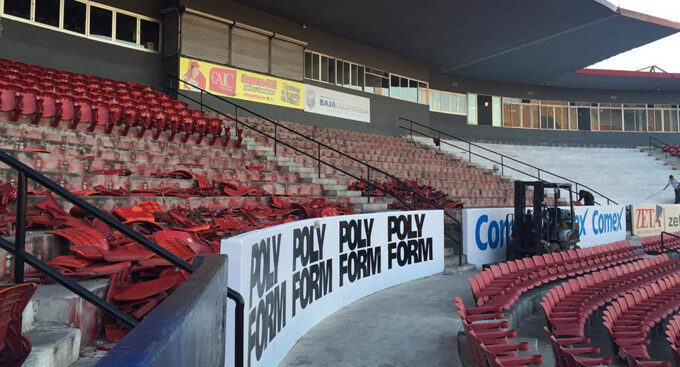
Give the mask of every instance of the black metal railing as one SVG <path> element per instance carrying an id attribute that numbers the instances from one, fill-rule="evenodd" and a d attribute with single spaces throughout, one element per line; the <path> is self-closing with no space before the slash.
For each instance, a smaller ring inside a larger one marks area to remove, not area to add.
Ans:
<path id="1" fill-rule="evenodd" d="M 281 145 L 317 162 L 317 171 L 320 179 L 322 172 L 322 166 L 328 167 L 367 185 L 368 190 L 368 202 L 371 203 L 371 190 L 378 190 L 386 196 L 394 198 L 410 211 L 418 208 L 418 202 L 429 204 L 431 208 L 443 210 L 445 217 L 460 228 L 460 221 L 435 202 L 419 193 L 416 189 L 397 177 L 383 170 L 320 141 L 253 111 L 238 105 L 226 98 L 209 92 L 174 75 L 166 74 L 172 84 L 167 88 L 188 101 L 198 104 L 202 110 L 208 110 L 234 122 L 237 131 L 241 126 L 269 139 L 274 143 L 274 156 L 278 155 L 278 146 Z M 331 152 L 351 161 L 365 169 L 366 173 L 366 178 L 350 172 L 346 169 L 327 161 L 322 158 L 322 151 Z M 370 179 L 371 175 L 379 174 L 396 182 L 400 188 L 410 193 L 410 198 L 406 199 L 391 190 L 387 190 L 380 185 L 376 185 Z M 316 150 L 316 155 L 308 153 L 302 149 L 280 139 L 279 130 L 287 132 L 315 146 Z M 274 130 L 273 135 L 245 122 L 238 117 L 253 116 L 272 126 Z M 233 115 L 225 113 L 205 103 L 204 95 L 209 96 L 233 108 Z M 445 232 L 444 235 L 458 246 L 459 254 L 459 263 L 462 264 L 462 241 Z M 174 85 L 180 83 L 190 86 L 192 91 L 200 94 L 197 100 L 187 94 L 186 90 Z"/>
<path id="2" fill-rule="evenodd" d="M 680 239 L 680 236 L 679 236 L 675 234 L 664 231 L 662 231 L 660 235 L 660 252 L 663 253 L 665 252 L 664 237 L 664 235 Z"/>
<path id="3" fill-rule="evenodd" d="M 671 145 L 659 139 L 652 136 L 649 136 L 649 147 L 651 151 L 655 148 L 660 149 L 665 154 L 665 158 L 669 158 L 668 157 L 669 152 L 663 149 L 665 145 L 666 146 Z"/>
<path id="4" fill-rule="evenodd" d="M 468 161 L 471 162 L 473 156 L 479 157 L 500 166 L 501 174 L 503 176 L 506 168 L 541 181 L 545 181 L 546 175 L 558 178 L 576 186 L 572 192 L 578 194 L 579 188 L 586 189 L 607 201 L 607 205 L 618 203 L 586 185 L 530 164 L 508 156 L 458 137 L 406 118 L 399 117 L 400 120 L 408 123 L 408 127 L 400 125 L 399 128 L 408 132 L 413 140 L 413 134 L 415 133 L 421 136 L 433 139 L 437 139 L 440 150 L 443 144 L 459 149 L 468 154 Z M 527 167 L 536 170 L 536 173 L 527 172 L 514 167 L 508 166 L 507 161 L 511 161 Z M 473 152 L 472 147 L 478 148 L 487 152 L 497 155 L 501 159 L 495 160 L 484 155 Z M 467 145 L 467 148 L 452 144 L 441 138 L 453 139 Z M 433 135 L 414 129 L 414 125 L 428 130 L 434 132 Z M 543 178 L 540 177 L 543 173 Z"/>
<path id="5" fill-rule="evenodd" d="M 0 238 L 0 248 L 14 255 L 14 265 L 13 274 L 15 283 L 22 283 L 24 279 L 24 264 L 27 263 L 44 274 L 102 310 L 120 320 L 125 324 L 133 327 L 137 325 L 137 321 L 100 297 L 81 286 L 76 282 L 53 269 L 43 262 L 25 251 L 26 228 L 27 184 L 29 178 L 51 192 L 61 197 L 114 229 L 178 267 L 190 273 L 194 270 L 193 266 L 177 257 L 172 253 L 133 230 L 115 218 L 105 213 L 64 188 L 5 152 L 0 151 L 0 161 L 18 172 L 16 221 L 15 238 L 14 244 L 4 238 Z"/>
<path id="6" fill-rule="evenodd" d="M 235 331 L 234 329 L 235 341 L 234 345 L 235 351 L 235 367 L 244 367 L 244 315 L 245 303 L 241 294 L 230 288 L 228 288 L 228 298 L 234 301 L 236 305 L 235 310 Z"/>

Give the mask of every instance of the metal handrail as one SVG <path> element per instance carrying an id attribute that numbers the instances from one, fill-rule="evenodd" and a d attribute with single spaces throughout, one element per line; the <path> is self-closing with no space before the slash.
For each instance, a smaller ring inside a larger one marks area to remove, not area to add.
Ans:
<path id="1" fill-rule="evenodd" d="M 663 146 L 669 145 L 671 145 L 659 139 L 652 136 L 649 136 L 649 147 L 651 151 L 653 148 L 657 148 L 661 150 L 665 153 L 664 154 L 665 158 L 668 158 L 668 152 L 667 152 L 663 150 Z M 661 143 L 663 145 L 659 145 L 655 142 Z"/>
<path id="2" fill-rule="evenodd" d="M 662 231 L 660 235 L 660 251 L 661 253 L 665 252 L 664 249 L 664 235 L 670 236 L 675 238 L 679 238 L 680 240 L 680 236 L 679 236 L 675 234 L 664 231 Z"/>
<path id="3" fill-rule="evenodd" d="M 381 169 L 375 167 L 348 154 L 297 131 L 232 102 L 227 99 L 209 92 L 195 85 L 170 74 L 165 75 L 172 81 L 183 83 L 200 92 L 200 96 L 198 100 L 189 96 L 178 88 L 168 88 L 178 95 L 200 105 L 202 109 L 207 108 L 223 117 L 235 122 L 237 128 L 241 125 L 266 137 L 274 142 L 274 154 L 277 155 L 278 144 L 282 144 L 300 154 L 316 160 L 318 165 L 317 171 L 320 177 L 322 164 L 353 178 L 368 185 L 368 199 L 370 203 L 371 189 L 377 189 L 381 192 L 396 199 L 409 209 L 417 209 L 417 201 L 420 200 L 437 209 L 443 210 L 445 216 L 456 224 L 460 226 L 460 221 L 448 213 L 446 209 L 421 194 L 414 188 L 395 176 Z M 360 164 L 366 167 L 367 173 L 366 179 L 351 173 L 321 158 L 321 147 L 327 150 Z M 413 206 L 399 195 L 374 184 L 370 179 L 371 171 L 377 172 L 393 180 L 412 193 Z M 280 128 L 317 145 L 317 156 L 312 155 L 279 139 L 277 133 Z M 238 119 L 239 109 L 262 120 L 274 125 L 274 136 L 269 134 Z M 203 93 L 228 104 L 235 108 L 233 117 L 205 104 L 203 100 Z M 458 244 L 459 250 L 462 254 L 462 242 L 458 239 L 445 233 L 448 238 Z M 462 255 L 459 261 L 462 265 Z"/>
<path id="4" fill-rule="evenodd" d="M 17 200 L 17 215 L 15 237 L 15 245 L 4 239 L 0 242 L 0 247 L 15 255 L 14 266 L 14 283 L 22 283 L 24 279 L 24 262 L 28 262 L 32 266 L 51 278 L 106 312 L 119 319 L 126 324 L 134 327 L 138 322 L 101 298 L 88 291 L 70 279 L 53 270 L 45 263 L 33 257 L 25 251 L 27 190 L 27 178 L 32 180 L 98 219 L 109 226 L 178 267 L 190 273 L 194 270 L 193 266 L 177 257 L 172 253 L 128 227 L 117 219 L 104 213 L 94 206 L 13 157 L 5 152 L 0 151 L 0 161 L 18 171 Z"/>
<path id="5" fill-rule="evenodd" d="M 235 336 L 234 341 L 235 355 L 235 367 L 244 367 L 244 315 L 245 303 L 241 294 L 232 288 L 228 288 L 227 297 L 235 302 L 235 331 L 234 329 Z"/>
<path id="6" fill-rule="evenodd" d="M 541 180 L 541 172 L 546 174 L 566 181 L 575 185 L 575 190 L 572 192 L 578 192 L 579 186 L 588 190 L 606 200 L 608 204 L 612 203 L 618 206 L 618 203 L 588 186 L 573 180 L 551 172 L 503 154 L 461 138 L 451 135 L 447 133 L 406 118 L 399 117 L 399 119 L 410 123 L 410 127 L 399 126 L 401 129 L 411 131 L 411 139 L 414 132 L 429 138 L 436 138 L 420 131 L 413 129 L 413 124 L 433 131 L 439 134 L 438 138 L 440 142 L 445 144 L 462 150 L 468 152 L 470 162 L 472 155 L 478 156 L 501 166 L 502 174 L 504 169 L 507 168 L 532 177 Z M 537 170 L 537 175 L 531 174 L 506 165 L 504 160 L 510 160 Z M 501 157 L 501 161 L 499 162 L 471 151 L 473 146 L 497 155 Z M 441 140 L 442 135 L 462 142 L 469 145 L 467 151 L 463 148 Z"/>

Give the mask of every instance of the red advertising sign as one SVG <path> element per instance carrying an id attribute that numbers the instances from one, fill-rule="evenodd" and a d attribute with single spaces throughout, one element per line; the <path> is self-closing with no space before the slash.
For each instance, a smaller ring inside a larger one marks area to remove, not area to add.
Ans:
<path id="1" fill-rule="evenodd" d="M 235 69 L 212 67 L 210 70 L 210 79 L 209 90 L 215 92 L 226 95 L 233 96 L 236 94 L 237 71 Z"/>

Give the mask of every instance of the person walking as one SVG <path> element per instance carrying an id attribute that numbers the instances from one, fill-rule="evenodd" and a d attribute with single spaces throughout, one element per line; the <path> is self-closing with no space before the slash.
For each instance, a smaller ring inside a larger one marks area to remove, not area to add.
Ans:
<path id="1" fill-rule="evenodd" d="M 670 186 L 672 186 L 674 190 L 675 194 L 675 199 L 674 203 L 679 205 L 680 201 L 680 182 L 675 179 L 673 175 L 669 175 L 669 180 L 667 184 L 663 189 L 664 190 Z"/>

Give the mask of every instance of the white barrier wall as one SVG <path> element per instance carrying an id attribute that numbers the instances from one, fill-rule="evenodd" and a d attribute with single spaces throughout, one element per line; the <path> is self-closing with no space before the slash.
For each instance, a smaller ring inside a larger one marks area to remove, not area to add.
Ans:
<path id="1" fill-rule="evenodd" d="M 301 336 L 330 314 L 362 297 L 396 284 L 442 272 L 444 268 L 443 211 L 432 211 L 392 212 L 311 219 L 294 222 L 250 232 L 221 241 L 221 253 L 229 255 L 229 286 L 240 293 L 245 300 L 244 331 L 244 363 L 248 366 L 277 366 Z M 229 309 L 227 325 L 227 366 L 233 366 L 233 339 L 234 311 Z"/>
<path id="2" fill-rule="evenodd" d="M 507 216 L 510 215 L 510 230 L 512 226 L 512 220 L 513 208 L 473 208 L 471 209 L 463 209 L 462 217 L 463 235 L 463 247 L 468 263 L 478 265 L 500 262 L 506 259 L 507 237 L 506 239 Z M 610 206 L 575 206 L 576 219 L 580 226 L 580 247 L 587 247 L 626 239 L 626 223 L 625 206 L 618 205 Z"/>
<path id="3" fill-rule="evenodd" d="M 637 236 L 644 236 L 659 235 L 662 231 L 671 232 L 676 232 L 680 231 L 680 204 L 660 204 L 656 205 L 635 205 L 631 206 L 631 233 Z"/>

